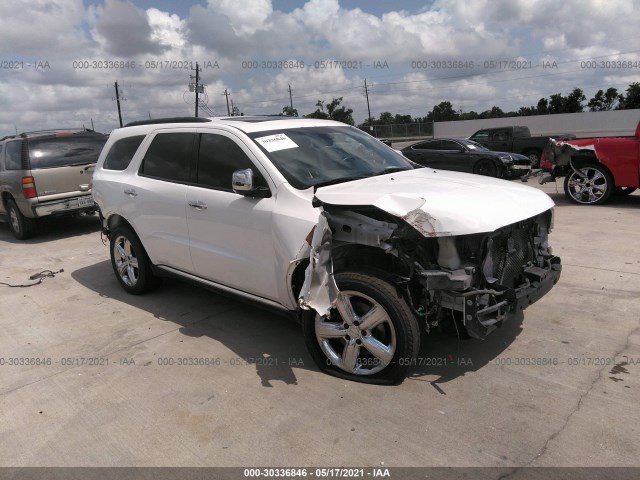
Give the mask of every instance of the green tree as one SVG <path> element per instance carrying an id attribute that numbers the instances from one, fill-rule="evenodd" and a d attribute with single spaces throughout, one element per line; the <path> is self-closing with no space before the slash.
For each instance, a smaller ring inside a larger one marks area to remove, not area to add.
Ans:
<path id="1" fill-rule="evenodd" d="M 635 82 L 630 84 L 626 90 L 626 95 L 620 95 L 619 104 L 619 109 L 633 109 L 640 108 L 640 82 Z"/>
<path id="2" fill-rule="evenodd" d="M 444 101 L 439 104 L 433 107 L 432 111 L 427 115 L 427 121 L 446 121 L 457 120 L 459 119 L 459 115 L 454 109 L 450 101 Z"/>
<path id="3" fill-rule="evenodd" d="M 282 113 L 285 115 L 296 117 L 298 117 L 298 110 L 289 106 L 284 106 L 282 110 Z"/>
<path id="4" fill-rule="evenodd" d="M 404 115 L 396 114 L 394 119 L 394 123 L 399 124 L 403 124 L 414 123 L 414 120 L 411 115 Z"/>
<path id="5" fill-rule="evenodd" d="M 549 113 L 549 103 L 547 99 L 545 98 L 541 98 L 538 102 L 536 108 L 536 114 L 541 115 L 545 115 Z"/>
<path id="6" fill-rule="evenodd" d="M 566 113 L 576 113 L 583 112 L 583 107 L 582 103 L 586 100 L 583 90 L 579 88 L 574 88 L 574 90 L 566 97 L 566 101 L 564 107 Z"/>
<path id="7" fill-rule="evenodd" d="M 587 105 L 592 112 L 597 111 L 605 111 L 612 110 L 615 108 L 621 97 L 618 93 L 616 88 L 610 87 L 605 93 L 601 88 L 588 103 Z"/>
<path id="8" fill-rule="evenodd" d="M 504 112 L 499 107 L 495 106 L 493 106 L 491 110 L 488 110 L 483 112 L 479 114 L 479 118 L 485 119 L 490 118 L 501 118 L 505 116 Z"/>
<path id="9" fill-rule="evenodd" d="M 474 111 L 469 111 L 471 112 L 464 112 L 460 114 L 459 115 L 459 119 L 462 120 L 475 120 L 479 118 L 479 114 L 478 113 Z"/>
<path id="10" fill-rule="evenodd" d="M 325 104 L 325 101 L 320 100 L 316 103 L 317 109 L 311 113 L 304 116 L 307 118 L 329 119 L 349 124 L 350 125 L 354 125 L 355 123 L 352 116 L 353 110 L 339 105 L 342 103 L 343 97 L 335 98 L 329 103 Z"/>
<path id="11" fill-rule="evenodd" d="M 560 93 L 555 94 L 550 96 L 548 112 L 553 114 L 564 113 L 578 113 L 583 111 L 582 102 L 586 100 L 584 93 L 581 89 L 576 87 L 570 94 L 565 97 Z"/>
<path id="12" fill-rule="evenodd" d="M 333 99 L 330 103 L 326 105 L 326 110 L 328 114 L 330 119 L 351 125 L 355 124 L 353 117 L 352 118 L 353 109 L 348 109 L 344 106 L 338 106 L 342 103 L 343 97 L 338 97 L 340 98 Z"/>
<path id="13" fill-rule="evenodd" d="M 537 113 L 536 108 L 535 106 L 532 106 L 528 107 L 522 107 L 518 110 L 517 115 L 520 116 L 531 116 L 536 114 Z"/>
<path id="14" fill-rule="evenodd" d="M 389 124 L 394 123 L 394 117 L 392 113 L 390 112 L 382 112 L 377 123 L 381 125 Z"/>

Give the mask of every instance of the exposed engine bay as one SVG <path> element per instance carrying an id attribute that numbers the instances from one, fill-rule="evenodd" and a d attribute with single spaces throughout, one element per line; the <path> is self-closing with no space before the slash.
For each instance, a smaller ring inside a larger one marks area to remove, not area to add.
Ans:
<path id="1" fill-rule="evenodd" d="M 426 331 L 451 322 L 464 328 L 469 336 L 482 339 L 514 313 L 523 310 L 547 293 L 559 279 L 561 272 L 561 259 L 553 255 L 548 243 L 548 235 L 553 223 L 553 213 L 551 209 L 535 216 L 498 229 L 492 232 L 453 236 L 447 236 L 430 228 L 424 228 L 425 224 L 433 226 L 434 221 L 425 214 L 418 218 L 416 214 L 398 218 L 378 209 L 369 207 L 357 209 L 323 205 L 321 218 L 311 242 L 311 260 L 300 295 L 300 305 L 306 309 L 313 309 L 325 316 L 334 305 L 338 290 L 332 279 L 334 270 L 360 264 L 383 270 L 393 277 L 393 281 Z"/>

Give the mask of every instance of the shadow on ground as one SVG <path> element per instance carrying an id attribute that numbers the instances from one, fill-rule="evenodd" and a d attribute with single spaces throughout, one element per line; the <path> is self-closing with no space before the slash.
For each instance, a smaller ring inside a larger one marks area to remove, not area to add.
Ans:
<path id="1" fill-rule="evenodd" d="M 26 240 L 18 240 L 12 235 L 6 216 L 0 216 L 0 241 L 4 241 L 17 244 L 38 244 L 61 239 L 93 233 L 97 235 L 100 230 L 100 222 L 97 215 L 83 215 L 79 216 L 67 216 L 43 218 L 39 219 L 34 237 Z"/>
<path id="2" fill-rule="evenodd" d="M 281 381 L 287 384 L 298 384 L 294 369 L 318 370 L 306 349 L 299 325 L 292 319 L 208 290 L 172 279 L 164 279 L 162 286 L 156 291 L 142 296 L 130 295 L 123 291 L 115 279 L 109 260 L 71 272 L 72 278 L 103 297 L 113 299 L 146 311 L 161 321 L 168 321 L 178 325 L 180 333 L 192 337 L 208 337 L 221 343 L 245 362 L 254 364 L 263 386 L 271 388 L 273 381 Z M 494 359 L 512 343 L 521 330 L 522 315 L 489 336 L 485 341 L 471 340 L 459 340 L 434 331 L 423 342 L 419 359 L 409 375 L 412 380 L 429 381 L 441 394 L 445 393 L 439 386 L 466 374 L 474 372 Z"/>

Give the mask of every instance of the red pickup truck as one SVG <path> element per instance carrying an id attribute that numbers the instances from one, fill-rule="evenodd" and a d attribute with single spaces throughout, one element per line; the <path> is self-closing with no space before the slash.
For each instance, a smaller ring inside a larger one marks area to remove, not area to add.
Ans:
<path id="1" fill-rule="evenodd" d="M 575 203 L 593 205 L 605 203 L 613 194 L 627 195 L 640 188 L 640 121 L 633 137 L 610 137 L 569 140 L 550 140 L 543 154 L 542 161 L 542 169 L 552 171 L 544 175 L 539 180 L 541 184 L 552 181 L 559 177 L 564 177 L 564 190 L 567 197 Z"/>

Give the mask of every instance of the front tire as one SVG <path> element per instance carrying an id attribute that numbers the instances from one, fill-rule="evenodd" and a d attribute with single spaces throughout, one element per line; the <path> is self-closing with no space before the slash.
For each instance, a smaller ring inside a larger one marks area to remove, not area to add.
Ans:
<path id="1" fill-rule="evenodd" d="M 110 235 L 110 243 L 111 261 L 114 272 L 123 289 L 129 293 L 137 295 L 145 293 L 155 288 L 158 284 L 158 280 L 154 275 L 151 268 L 151 263 L 140 241 L 137 236 L 129 227 L 123 226 L 116 228 Z"/>
<path id="2" fill-rule="evenodd" d="M 571 169 L 565 177 L 564 184 L 565 195 L 574 203 L 586 205 L 598 205 L 607 201 L 614 191 L 614 186 L 611 174 L 603 166 L 596 164 L 589 164 L 581 167 L 577 170 L 583 175 L 578 175 Z"/>
<path id="3" fill-rule="evenodd" d="M 338 377 L 363 383 L 382 384 L 397 384 L 403 381 L 410 366 L 414 365 L 419 350 L 420 336 L 418 322 L 405 301 L 394 286 L 376 275 L 354 271 L 335 274 L 336 283 L 340 291 L 337 304 L 328 317 L 321 317 L 314 310 L 303 312 L 303 331 L 306 344 L 314 361 L 322 371 Z"/>
<path id="4" fill-rule="evenodd" d="M 497 166 L 492 161 L 484 159 L 486 160 L 481 160 L 475 165 L 474 173 L 481 175 L 493 177 L 497 177 L 499 172 Z"/>
<path id="5" fill-rule="evenodd" d="M 15 237 L 20 240 L 24 240 L 33 236 L 35 232 L 35 220 L 27 217 L 22 214 L 12 198 L 7 201 L 6 205 L 10 229 Z"/>

